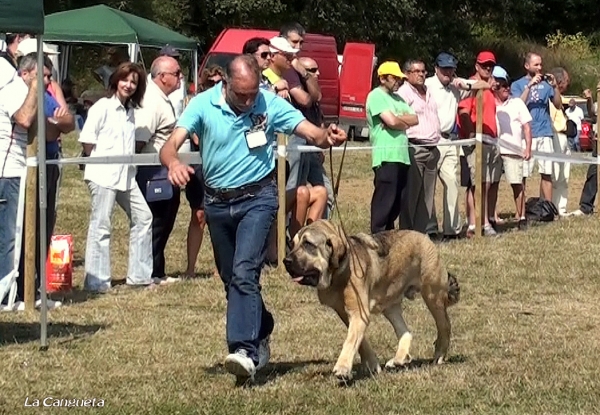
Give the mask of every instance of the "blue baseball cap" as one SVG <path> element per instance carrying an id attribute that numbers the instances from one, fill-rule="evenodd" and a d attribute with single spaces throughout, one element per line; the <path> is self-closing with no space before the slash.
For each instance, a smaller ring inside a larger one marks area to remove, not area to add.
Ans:
<path id="1" fill-rule="evenodd" d="M 497 79 L 502 79 L 508 82 L 509 80 L 509 76 L 506 70 L 500 66 L 495 66 L 492 72 L 492 76 Z"/>
<path id="2" fill-rule="evenodd" d="M 435 62 L 437 67 L 444 68 L 452 68 L 456 69 L 457 68 L 458 60 L 452 55 L 448 53 L 444 52 L 441 52 L 437 57 Z"/>

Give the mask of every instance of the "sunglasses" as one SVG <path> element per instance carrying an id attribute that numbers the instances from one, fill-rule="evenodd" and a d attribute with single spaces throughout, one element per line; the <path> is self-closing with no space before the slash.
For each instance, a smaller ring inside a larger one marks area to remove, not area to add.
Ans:
<path id="1" fill-rule="evenodd" d="M 181 77 L 179 76 L 183 73 L 182 72 L 181 70 L 178 70 L 174 72 L 162 72 L 165 74 L 170 74 L 176 77 Z"/>
<path id="2" fill-rule="evenodd" d="M 312 73 L 316 73 L 319 69 L 318 67 L 314 67 L 312 68 L 306 68 L 306 71 Z"/>
<path id="3" fill-rule="evenodd" d="M 266 58 L 271 57 L 274 55 L 270 52 L 262 52 L 259 56 L 263 59 L 268 59 Z"/>

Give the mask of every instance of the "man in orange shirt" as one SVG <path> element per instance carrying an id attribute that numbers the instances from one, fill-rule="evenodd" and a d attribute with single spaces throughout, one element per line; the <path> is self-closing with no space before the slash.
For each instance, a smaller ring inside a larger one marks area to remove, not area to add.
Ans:
<path id="1" fill-rule="evenodd" d="M 497 198 L 499 183 L 502 173 L 502 161 L 497 147 L 484 141 L 483 150 L 484 176 L 484 186 L 481 191 L 484 204 L 484 227 L 483 231 L 485 236 L 495 236 L 496 232 L 489 218 L 494 215 Z M 495 96 L 491 89 L 495 83 L 492 72 L 496 62 L 494 54 L 488 51 L 483 51 L 478 54 L 475 66 L 476 73 L 470 79 L 476 81 L 485 81 L 490 86 L 483 91 L 483 139 L 496 141 L 497 137 L 496 108 Z M 472 94 L 467 98 L 463 99 L 459 104 L 458 111 L 458 119 L 461 138 L 475 138 L 476 134 L 477 104 L 476 94 Z M 469 225 L 467 232 L 467 237 L 473 236 L 475 227 L 474 188 L 477 184 L 475 180 L 475 145 L 463 146 L 463 149 L 469 170 L 470 186 L 467 186 L 467 210 Z"/>

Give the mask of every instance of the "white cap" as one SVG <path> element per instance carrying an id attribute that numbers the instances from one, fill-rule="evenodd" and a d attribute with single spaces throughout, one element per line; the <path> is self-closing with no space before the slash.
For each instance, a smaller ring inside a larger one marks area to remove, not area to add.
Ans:
<path id="1" fill-rule="evenodd" d="M 38 40 L 34 38 L 29 38 L 20 42 L 17 49 L 15 56 L 24 56 L 31 53 L 37 52 L 37 44 Z M 50 55 L 57 55 L 60 53 L 50 48 L 48 44 L 43 43 L 43 53 Z"/>
<path id="2" fill-rule="evenodd" d="M 285 38 L 277 36 L 270 39 L 270 51 L 273 53 L 281 52 L 288 53 L 296 54 L 301 50 L 293 48 Z"/>

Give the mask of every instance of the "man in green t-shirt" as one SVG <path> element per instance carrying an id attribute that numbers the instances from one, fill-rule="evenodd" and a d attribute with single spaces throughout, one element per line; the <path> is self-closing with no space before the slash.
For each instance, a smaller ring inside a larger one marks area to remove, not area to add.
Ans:
<path id="1" fill-rule="evenodd" d="M 398 62 L 388 61 L 381 64 L 378 70 L 378 74 L 380 85 L 369 93 L 366 104 L 367 120 L 370 132 L 370 141 L 373 147 L 372 154 L 372 166 L 375 175 L 374 182 L 374 191 L 371 204 L 371 233 L 375 233 L 386 230 L 394 229 L 394 222 L 400 215 L 402 193 L 407 183 L 410 161 L 408 149 L 408 139 L 405 131 L 410 127 L 418 124 L 418 118 L 410 106 L 399 96 L 395 93 L 403 83 L 406 76 L 401 72 Z"/>

